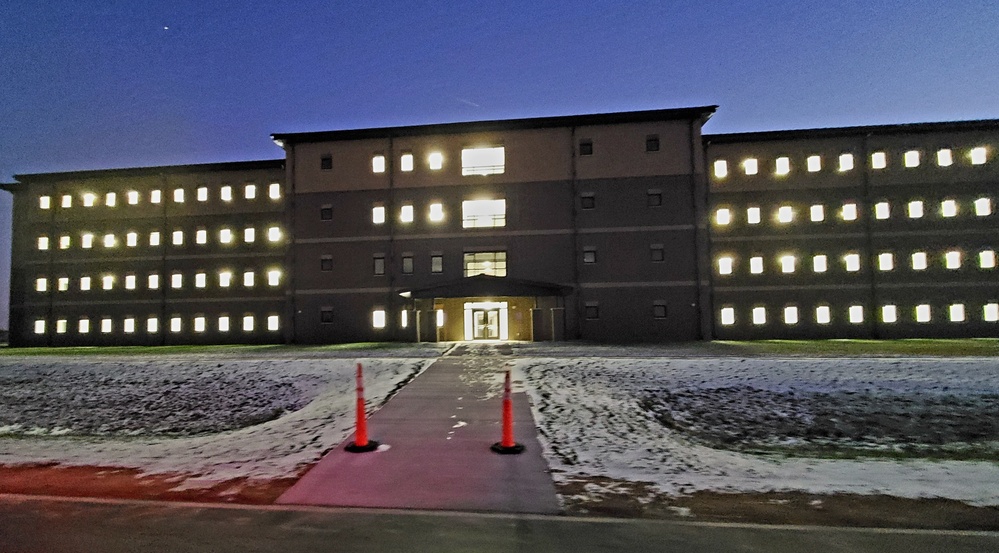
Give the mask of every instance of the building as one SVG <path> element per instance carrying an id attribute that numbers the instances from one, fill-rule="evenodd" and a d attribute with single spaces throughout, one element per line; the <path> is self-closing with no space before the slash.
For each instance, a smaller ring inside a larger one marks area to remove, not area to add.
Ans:
<path id="1" fill-rule="evenodd" d="M 715 106 L 682 109 L 273 135 L 286 154 L 283 160 L 26 175 L 6 187 L 15 194 L 10 337 L 12 345 L 239 343 L 331 343 L 361 341 L 506 340 L 685 341 L 703 339 L 996 336 L 999 328 L 999 287 L 995 284 L 999 120 L 716 135 L 700 135 Z"/>

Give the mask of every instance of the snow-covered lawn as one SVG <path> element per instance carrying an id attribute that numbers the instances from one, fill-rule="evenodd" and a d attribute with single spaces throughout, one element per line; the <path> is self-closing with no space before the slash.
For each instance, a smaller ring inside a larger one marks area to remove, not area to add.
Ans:
<path id="1" fill-rule="evenodd" d="M 910 498 L 937 497 L 954 499 L 977 505 L 999 505 L 999 463 L 986 460 L 970 461 L 885 458 L 885 452 L 902 447 L 975 451 L 993 460 L 999 448 L 999 365 L 995 358 L 926 359 L 595 358 L 582 357 L 570 359 L 518 359 L 517 373 L 530 397 L 549 461 L 558 482 L 570 482 L 593 475 L 653 484 L 661 493 L 801 491 L 811 493 L 883 494 Z M 861 459 L 830 459 L 746 452 L 764 446 L 790 451 L 840 447 L 879 455 Z"/>

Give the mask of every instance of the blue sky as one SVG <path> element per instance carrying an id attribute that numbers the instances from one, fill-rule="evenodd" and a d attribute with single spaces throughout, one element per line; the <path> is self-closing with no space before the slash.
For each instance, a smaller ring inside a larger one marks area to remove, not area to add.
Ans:
<path id="1" fill-rule="evenodd" d="M 273 133 L 662 108 L 717 104 L 721 107 L 704 130 L 710 133 L 999 117 L 999 4 L 986 0 L 921 0 L 720 2 L 715 0 L 556 2 L 510 0 L 506 2 L 346 2 L 305 0 L 285 2 L 59 0 L 44 2 L 0 1 L 0 181 L 9 182 L 18 173 L 275 158 L 283 154 L 268 138 Z M 4 216 L 0 213 L 0 245 L 8 242 Z M 5 197 L 0 212 L 10 210 Z"/>

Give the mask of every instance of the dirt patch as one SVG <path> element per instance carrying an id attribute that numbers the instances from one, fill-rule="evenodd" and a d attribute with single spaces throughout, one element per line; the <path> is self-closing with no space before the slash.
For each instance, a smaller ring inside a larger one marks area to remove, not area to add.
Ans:
<path id="1" fill-rule="evenodd" d="M 671 496 L 658 493 L 651 483 L 623 481 L 602 477 L 588 477 L 555 484 L 569 515 L 668 519 L 713 522 L 904 528 L 999 531 L 999 507 L 976 507 L 952 500 L 938 499 L 910 499 L 879 495 L 783 493 L 718 493 L 700 492 L 685 496 Z"/>
<path id="2" fill-rule="evenodd" d="M 307 469 L 301 470 L 297 476 L 270 480 L 250 480 L 243 478 L 207 483 L 202 486 L 192 485 L 189 479 L 197 475 L 175 474 L 142 474 L 136 469 L 110 467 L 40 465 L 0 466 L 0 493 L 78 497 L 99 497 L 108 498 L 250 504 L 272 504 L 281 494 L 295 483 Z"/>

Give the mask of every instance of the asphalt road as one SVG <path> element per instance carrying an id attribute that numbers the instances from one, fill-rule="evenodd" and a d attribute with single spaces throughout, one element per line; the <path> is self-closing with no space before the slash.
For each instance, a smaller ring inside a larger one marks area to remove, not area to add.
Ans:
<path id="1" fill-rule="evenodd" d="M 387 511 L 289 507 L 243 507 L 104 500 L 63 500 L 0 495 L 0 551 L 5 553 L 232 552 L 407 552 L 563 552 L 580 553 L 594 551 L 713 553 L 746 552 L 779 552 L 978 553 L 999 552 L 999 532 L 950 532 L 708 524 L 530 515 L 498 515 L 413 511 Z"/>

